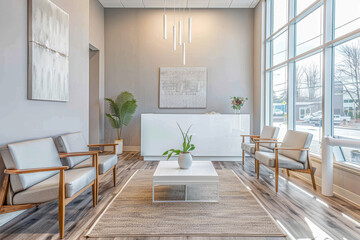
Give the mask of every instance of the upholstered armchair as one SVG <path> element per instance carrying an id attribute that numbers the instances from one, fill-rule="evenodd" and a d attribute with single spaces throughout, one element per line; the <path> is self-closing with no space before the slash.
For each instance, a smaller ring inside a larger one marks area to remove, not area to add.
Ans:
<path id="1" fill-rule="evenodd" d="M 78 132 L 58 136 L 54 138 L 58 151 L 62 153 L 83 152 L 89 151 L 89 147 L 94 147 L 113 146 L 113 150 L 112 154 L 106 155 L 98 155 L 98 161 L 97 184 L 96 182 L 98 192 L 98 188 L 99 182 L 101 178 L 110 172 L 113 172 L 113 186 L 116 187 L 116 165 L 118 161 L 115 148 L 119 144 L 94 144 L 88 145 L 82 133 Z M 92 163 L 90 156 L 86 156 L 72 157 L 71 156 L 62 158 L 63 165 L 67 166 L 71 169 L 78 169 L 90 167 Z"/>
<path id="2" fill-rule="evenodd" d="M 255 141 L 260 140 L 272 141 L 272 140 L 276 141 L 279 132 L 279 128 L 278 127 L 268 126 L 264 126 L 264 127 L 260 135 L 241 135 L 242 137 L 242 142 L 241 146 L 242 152 L 242 165 L 244 165 L 245 153 L 249 154 L 249 155 L 254 157 L 255 151 L 257 150 L 256 148 Z M 275 143 L 274 143 L 263 142 L 258 145 L 260 151 L 270 152 L 274 152 Z M 246 137 L 250 138 L 250 142 L 245 142 Z"/>
<path id="3" fill-rule="evenodd" d="M 66 170 L 70 167 L 63 165 L 57 150 L 52 138 L 40 139 L 10 144 L 0 149 L 3 164 L 0 165 L 4 173 L 2 185 L 0 193 L 0 214 L 27 209 L 31 208 L 40 204 L 58 199 L 59 200 L 58 207 L 60 238 L 64 238 L 65 212 L 65 206 L 87 189 L 92 186 L 93 207 L 95 207 L 97 202 L 97 196 L 96 185 L 97 151 L 88 151 L 84 153 L 76 153 L 65 155 L 69 157 L 73 156 L 80 157 L 84 155 L 88 156 L 92 156 L 92 163 L 89 167 L 78 169 Z"/>
<path id="4" fill-rule="evenodd" d="M 275 170 L 275 188 L 278 193 L 278 185 L 279 169 L 282 168 L 287 170 L 288 178 L 290 175 L 290 171 L 295 171 L 299 172 L 308 173 L 311 175 L 312 183 L 314 190 L 316 190 L 316 185 L 314 176 L 314 172 L 312 167 L 310 158 L 309 149 L 312 139 L 313 135 L 309 133 L 303 132 L 298 131 L 288 130 L 282 142 L 276 142 L 275 152 L 255 151 L 255 166 L 257 170 L 257 178 L 259 178 L 259 172 L 261 164 L 266 166 Z M 273 141 L 259 140 L 255 142 L 257 146 L 262 143 L 274 143 Z"/>

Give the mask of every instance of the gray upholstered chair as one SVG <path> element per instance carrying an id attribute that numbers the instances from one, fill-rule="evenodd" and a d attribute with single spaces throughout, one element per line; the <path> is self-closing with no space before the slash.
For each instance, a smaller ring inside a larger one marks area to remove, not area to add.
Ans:
<path id="1" fill-rule="evenodd" d="M 241 146 L 242 152 L 242 165 L 244 165 L 245 153 L 246 153 L 253 157 L 255 156 L 256 147 L 255 142 L 257 140 L 261 140 L 272 141 L 272 140 L 276 141 L 279 132 L 279 128 L 278 127 L 268 126 L 264 126 L 262 131 L 260 135 L 241 135 L 242 137 L 242 142 Z M 260 143 L 259 146 L 259 150 L 261 151 L 270 152 L 274 152 L 275 143 L 269 143 L 265 142 L 267 143 Z M 250 142 L 245 142 L 245 137 L 249 137 L 250 138 Z"/>
<path id="2" fill-rule="evenodd" d="M 3 162 L 2 166 L 4 171 L 3 180 L 0 196 L 0 214 L 27 209 L 38 205 L 42 203 L 58 199 L 59 201 L 59 222 L 60 238 L 64 238 L 65 212 L 65 206 L 88 188 L 92 186 L 93 200 L 93 206 L 96 207 L 96 165 L 97 167 L 96 158 L 97 152 L 76 153 L 75 156 L 79 156 L 84 154 L 93 156 L 93 161 L 91 166 L 85 168 L 68 170 L 68 167 L 62 164 L 57 150 L 52 138 L 40 139 L 10 144 L 4 147 L 0 148 L 0 151 Z M 74 156 L 71 153 L 66 156 Z"/>
<path id="3" fill-rule="evenodd" d="M 296 131 L 288 130 L 282 142 L 282 143 L 277 142 L 277 144 L 281 144 L 280 148 L 276 146 L 274 153 L 270 152 L 260 151 L 255 151 L 255 163 L 257 171 L 257 178 L 259 178 L 260 163 L 271 168 L 275 168 L 275 184 L 276 192 L 278 192 L 278 183 L 279 169 L 282 168 L 287 170 L 288 178 L 290 175 L 289 170 L 294 171 L 306 173 L 310 173 L 313 187 L 316 191 L 316 185 L 314 176 L 314 172 L 311 164 L 309 152 L 309 148 L 312 140 L 313 135 L 309 133 L 305 132 Z M 264 141 L 260 140 L 255 142 L 257 145 L 263 143 L 274 143 L 269 141 Z"/>
<path id="4" fill-rule="evenodd" d="M 112 171 L 113 173 L 113 182 L 114 188 L 116 185 L 116 167 L 118 160 L 117 156 L 115 153 L 117 144 L 94 144 L 88 145 L 82 133 L 80 132 L 75 132 L 55 137 L 54 139 L 59 152 L 64 153 L 78 152 L 82 152 L 89 151 L 89 147 L 114 146 L 112 154 L 108 155 L 98 155 L 98 157 L 97 189 L 98 192 L 98 189 L 99 182 L 102 177 Z M 90 156 L 81 156 L 79 157 L 70 157 L 62 158 L 63 165 L 67 166 L 71 169 L 77 169 L 89 167 L 91 164 L 91 160 Z"/>

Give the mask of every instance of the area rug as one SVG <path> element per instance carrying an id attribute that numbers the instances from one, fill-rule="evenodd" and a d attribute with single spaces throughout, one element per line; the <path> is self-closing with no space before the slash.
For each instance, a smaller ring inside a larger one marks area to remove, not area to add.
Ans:
<path id="1" fill-rule="evenodd" d="M 104 211 L 96 220 L 86 235 L 87 238 L 99 238 L 157 236 L 155 237 L 173 236 L 171 237 L 182 236 L 233 237 L 285 237 L 284 233 L 274 220 L 250 191 L 232 170 L 217 170 L 220 182 L 220 200 L 216 203 L 180 202 L 170 203 L 152 203 L 152 177 L 155 170 L 138 170 L 129 180 Z M 163 194 L 159 196 L 164 196 L 166 191 L 174 192 L 176 196 L 182 190 L 170 189 L 167 187 L 161 188 L 156 190 Z M 204 187 L 195 191 L 208 191 Z"/>

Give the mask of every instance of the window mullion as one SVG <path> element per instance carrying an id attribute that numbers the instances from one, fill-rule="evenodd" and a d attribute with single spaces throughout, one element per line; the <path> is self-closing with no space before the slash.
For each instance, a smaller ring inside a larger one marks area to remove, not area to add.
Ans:
<path id="1" fill-rule="evenodd" d="M 287 120 L 288 129 L 294 129 L 295 127 L 295 98 L 294 100 L 295 94 L 295 63 L 293 62 L 288 62 L 287 67 L 288 65 L 288 72 L 287 70 L 288 75 L 287 78 L 288 82 L 288 86 L 287 113 L 288 113 Z M 288 33 L 288 54 L 287 59 L 292 59 L 295 55 L 295 40 L 296 38 L 295 25 L 296 24 L 293 23 L 289 24 Z M 289 8 L 288 12 L 289 20 L 294 18 L 296 13 L 295 12 L 296 0 L 289 0 Z"/>

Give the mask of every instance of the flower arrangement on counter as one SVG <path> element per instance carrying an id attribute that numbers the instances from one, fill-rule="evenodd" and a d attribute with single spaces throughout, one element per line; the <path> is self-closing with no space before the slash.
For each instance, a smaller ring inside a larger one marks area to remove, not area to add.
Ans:
<path id="1" fill-rule="evenodd" d="M 248 99 L 247 97 L 243 98 L 245 97 L 231 97 L 232 102 L 231 100 L 232 108 L 235 110 L 240 110 Z"/>

